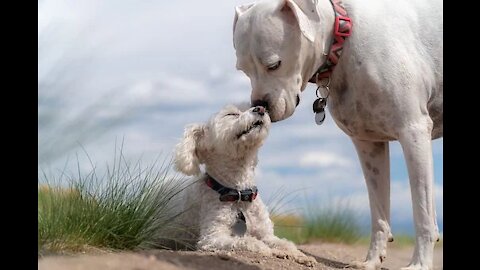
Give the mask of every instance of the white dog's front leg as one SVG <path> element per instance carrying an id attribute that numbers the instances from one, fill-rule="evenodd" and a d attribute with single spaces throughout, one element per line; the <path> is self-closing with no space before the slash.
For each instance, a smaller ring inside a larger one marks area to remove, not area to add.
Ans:
<path id="1" fill-rule="evenodd" d="M 371 234 L 371 240 L 369 250 L 365 262 L 354 262 L 353 264 L 358 267 L 368 269 L 375 269 L 379 267 L 386 256 L 387 241 L 393 241 L 389 223 L 390 215 L 390 178 L 389 155 L 389 147 L 388 142 L 379 142 L 363 141 L 352 138 L 354 144 L 359 158 L 367 186 L 370 204 L 372 229 Z"/>
<path id="2" fill-rule="evenodd" d="M 433 188 L 433 162 L 431 140 L 431 128 L 432 124 L 430 119 L 426 119 L 424 123 L 420 123 L 408 126 L 400 135 L 399 140 L 403 150 L 408 170 L 411 190 L 414 219 L 416 234 L 416 240 L 414 252 L 411 262 L 405 269 L 433 269 L 433 258 L 434 244 L 438 237 L 438 231 L 436 223 Z"/>

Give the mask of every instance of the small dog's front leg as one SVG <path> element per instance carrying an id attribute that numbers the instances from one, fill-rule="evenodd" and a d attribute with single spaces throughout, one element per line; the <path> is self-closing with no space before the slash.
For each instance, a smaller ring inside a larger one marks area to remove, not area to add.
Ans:
<path id="1" fill-rule="evenodd" d="M 197 244 L 197 248 L 200 250 L 209 251 L 233 251 L 231 250 L 240 251 L 247 251 L 254 252 L 260 254 L 264 256 L 271 256 L 272 252 L 271 248 L 263 242 L 253 237 L 247 236 L 240 237 L 227 234 L 216 233 L 216 234 L 205 235 L 201 237 Z"/>
<path id="2" fill-rule="evenodd" d="M 314 266 L 316 263 L 316 259 L 310 256 L 306 255 L 299 250 L 297 248 L 294 243 L 285 239 L 281 239 L 274 235 L 270 236 L 270 237 L 261 239 L 272 249 L 272 254 L 280 258 L 284 258 L 291 259 L 301 264 L 308 266 Z"/>
<path id="3" fill-rule="evenodd" d="M 287 258 L 308 266 L 312 266 L 316 264 L 316 259 L 304 254 L 299 250 L 297 248 L 294 243 L 285 239 L 281 239 L 274 235 L 273 223 L 270 218 L 267 210 L 260 198 L 257 198 L 248 213 L 248 217 L 249 221 L 246 227 L 250 226 L 250 233 L 262 241 L 272 249 L 273 256 L 274 255 L 281 258 Z"/>
<path id="4" fill-rule="evenodd" d="M 267 256 L 272 255 L 271 250 L 265 243 L 254 237 L 248 236 L 246 235 L 241 237 L 233 235 L 232 228 L 237 219 L 236 212 L 231 211 L 231 209 L 227 207 L 220 207 L 219 209 L 207 211 L 202 216 L 200 223 L 200 236 L 196 247 L 201 250 L 216 251 L 223 250 L 227 251 L 236 250 L 249 251 L 258 253 Z"/>

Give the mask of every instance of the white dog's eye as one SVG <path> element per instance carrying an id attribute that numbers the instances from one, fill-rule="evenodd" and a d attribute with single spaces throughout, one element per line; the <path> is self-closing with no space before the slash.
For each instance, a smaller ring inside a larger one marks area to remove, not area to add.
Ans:
<path id="1" fill-rule="evenodd" d="M 271 71 L 275 70 L 279 68 L 281 64 L 281 61 L 279 61 L 275 63 L 267 66 L 267 68 L 270 72 Z"/>
<path id="2" fill-rule="evenodd" d="M 237 113 L 230 113 L 228 114 L 224 115 L 226 116 L 239 116 L 239 114 Z"/>

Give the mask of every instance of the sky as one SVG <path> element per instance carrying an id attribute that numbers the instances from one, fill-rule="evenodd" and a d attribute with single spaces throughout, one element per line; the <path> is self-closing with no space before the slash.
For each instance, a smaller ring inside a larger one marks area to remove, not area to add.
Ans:
<path id="1" fill-rule="evenodd" d="M 250 1 L 192 1 L 168 1 L 86 0 L 78 1 L 38 0 L 38 143 L 39 170 L 56 170 L 78 158 L 81 170 L 89 170 L 92 166 L 85 153 L 98 165 L 111 161 L 116 147 L 123 141 L 123 155 L 133 160 L 153 160 L 160 155 L 168 157 L 182 137 L 184 125 L 205 121 L 226 104 L 249 101 L 251 87 L 247 76 L 235 69 L 236 61 L 232 38 L 232 30 L 235 6 Z M 311 205 L 321 207 L 336 202 L 345 203 L 361 215 L 368 226 L 369 214 L 367 190 L 354 147 L 348 136 L 337 127 L 328 112 L 323 126 L 316 126 L 311 106 L 315 98 L 315 85 L 309 85 L 302 94 L 301 102 L 292 117 L 272 125 L 269 136 L 260 151 L 256 177 L 260 192 L 266 201 L 280 190 L 292 198 L 285 207 L 286 210 L 300 211 Z M 391 142 L 390 146 L 391 162 L 391 219 L 393 233 L 413 233 L 413 218 L 408 175 L 399 142 Z M 435 178 L 434 188 L 437 218 L 443 232 L 443 139 L 433 141 L 434 172 Z"/>

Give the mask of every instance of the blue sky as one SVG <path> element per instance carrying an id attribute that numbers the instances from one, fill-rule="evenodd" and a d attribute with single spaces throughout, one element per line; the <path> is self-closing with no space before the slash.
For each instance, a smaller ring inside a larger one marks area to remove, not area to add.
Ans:
<path id="1" fill-rule="evenodd" d="M 153 160 L 160 154 L 168 156 L 181 137 L 186 124 L 205 121 L 226 103 L 249 101 L 250 85 L 248 78 L 235 68 L 235 55 L 232 42 L 232 26 L 235 6 L 249 1 L 162 1 L 90 0 L 76 1 L 42 0 L 39 4 L 38 44 L 39 48 L 38 76 L 39 82 L 39 168 L 61 168 L 67 159 L 75 159 L 78 152 L 82 168 L 88 170 L 90 165 L 78 146 L 82 145 L 95 162 L 101 164 L 111 160 L 116 141 L 124 140 L 124 154 L 131 159 Z M 294 115 L 285 121 L 274 123 L 265 144 L 260 151 L 256 178 L 263 197 L 267 198 L 283 187 L 299 196 L 286 207 L 292 209 L 304 209 L 307 202 L 320 205 L 332 201 L 346 201 L 369 220 L 367 191 L 353 145 L 350 140 L 334 123 L 329 113 L 323 126 L 315 126 L 311 105 L 315 98 L 315 87 L 311 84 L 303 93 L 301 102 Z M 391 189 L 392 224 L 394 232 L 413 232 L 412 215 L 408 177 L 400 145 L 394 141 L 391 146 Z M 438 221 L 443 225 L 443 139 L 434 141 L 435 193 Z"/>

